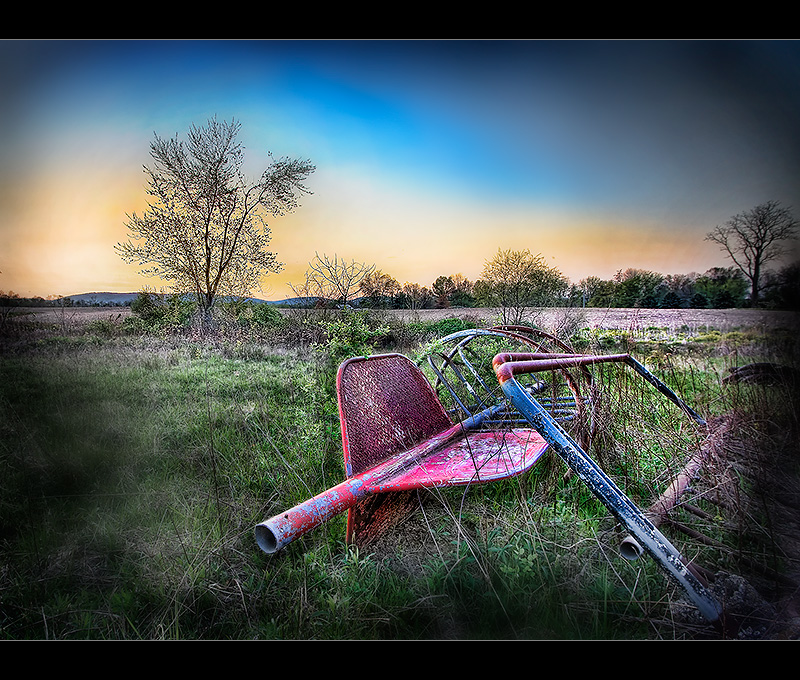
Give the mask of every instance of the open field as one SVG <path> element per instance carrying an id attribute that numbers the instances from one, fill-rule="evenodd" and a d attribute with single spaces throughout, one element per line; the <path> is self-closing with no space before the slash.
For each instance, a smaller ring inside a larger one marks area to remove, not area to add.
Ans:
<path id="1" fill-rule="evenodd" d="M 33 309 L 6 326 L 8 344 L 0 346 L 0 638 L 11 639 L 676 639 L 719 636 L 685 615 L 681 595 L 646 558 L 631 563 L 618 555 L 620 532 L 612 517 L 554 455 L 526 475 L 478 487 L 427 491 L 416 514 L 367 551 L 344 545 L 344 516 L 338 516 L 273 556 L 260 552 L 253 537 L 254 524 L 342 481 L 345 472 L 333 378 L 341 357 L 369 353 L 375 337 L 364 327 L 328 326 L 329 338 L 302 345 L 283 323 L 271 335 L 241 322 L 205 338 L 184 328 L 176 332 L 131 330 L 115 325 L 131 312 L 128 308 Z M 706 418 L 733 422 L 714 465 L 691 487 L 685 508 L 665 530 L 687 556 L 728 588 L 725 597 L 758 591 L 739 637 L 799 637 L 800 547 L 797 513 L 798 385 L 726 383 L 730 367 L 762 360 L 798 366 L 797 336 L 769 331 L 791 326 L 795 315 L 748 310 L 614 310 L 544 310 L 536 320 L 544 328 L 561 325 L 616 330 L 590 351 L 617 352 L 632 334 L 648 341 L 642 360 Z M 707 437 L 637 377 L 611 367 L 596 373 L 600 402 L 591 453 L 642 508 L 658 496 Z M 491 322 L 491 310 L 460 309 L 385 313 L 408 322 L 402 350 L 414 359 L 424 357 L 437 322 L 454 316 Z M 696 334 L 696 341 L 673 344 L 672 334 Z M 29 333 L 32 318 L 53 325 Z M 106 334 L 94 322 L 113 322 Z M 683 534 L 680 523 L 701 534 Z"/>
<path id="2" fill-rule="evenodd" d="M 685 309 L 607 308 L 543 308 L 531 311 L 531 319 L 544 328 L 554 327 L 559 319 L 567 315 L 574 317 L 578 326 L 583 327 L 634 331 L 650 327 L 663 328 L 673 332 L 684 327 L 693 330 L 709 327 L 724 332 L 742 328 L 795 328 L 798 324 L 798 313 L 784 311 L 741 309 Z M 122 320 L 131 314 L 130 307 L 76 307 L 59 309 L 31 307 L 14 309 L 14 313 L 28 321 L 57 324 L 76 327 L 98 320 Z M 471 318 L 492 322 L 500 317 L 500 310 L 488 308 L 452 308 L 450 309 L 391 310 L 380 312 L 405 321 L 433 321 L 448 317 Z M 282 313 L 289 314 L 292 310 L 280 309 Z"/>
<path id="3" fill-rule="evenodd" d="M 16 307 L 7 309 L 14 318 L 20 321 L 45 324 L 55 324 L 67 328 L 77 328 L 98 320 L 121 320 L 131 315 L 131 307 L 65 307 L 61 308 L 39 307 Z"/>
<path id="4" fill-rule="evenodd" d="M 573 316 L 578 327 L 636 331 L 650 327 L 663 328 L 673 332 L 685 327 L 691 330 L 710 328 L 725 332 L 741 328 L 788 328 L 797 326 L 798 314 L 793 312 L 745 309 L 711 309 L 583 308 L 543 308 L 532 310 L 530 319 L 545 329 L 557 326 L 559 320 L 566 316 Z M 434 320 L 450 316 L 469 317 L 491 320 L 499 318 L 500 310 L 484 308 L 463 309 L 394 310 L 389 313 L 405 320 Z"/>

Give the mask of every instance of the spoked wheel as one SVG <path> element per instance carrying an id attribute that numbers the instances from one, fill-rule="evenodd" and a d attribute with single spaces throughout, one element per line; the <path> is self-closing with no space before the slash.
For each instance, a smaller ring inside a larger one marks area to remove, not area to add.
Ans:
<path id="1" fill-rule="evenodd" d="M 505 401 L 491 362 L 497 354 L 505 352 L 531 352 L 554 355 L 575 354 L 574 349 L 554 336 L 538 329 L 521 326 L 499 326 L 486 329 L 472 329 L 451 334 L 441 339 L 434 350 L 426 357 L 424 366 L 439 397 L 454 422 L 458 422 L 490 406 Z M 575 434 L 582 442 L 592 437 L 591 408 L 592 375 L 585 367 L 552 370 L 525 377 L 524 387 L 555 419 Z M 527 426 L 526 422 L 511 408 L 497 414 L 508 426 Z"/>

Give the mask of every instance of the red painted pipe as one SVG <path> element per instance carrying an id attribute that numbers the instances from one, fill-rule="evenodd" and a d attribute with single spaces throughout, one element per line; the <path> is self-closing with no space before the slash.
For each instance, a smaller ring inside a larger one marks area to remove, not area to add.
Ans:
<path id="1" fill-rule="evenodd" d="M 337 485 L 257 525 L 255 531 L 257 543 L 264 552 L 273 553 L 279 550 L 297 538 L 353 506 L 368 495 L 382 492 L 387 484 L 431 454 L 451 444 L 467 433 L 479 427 L 483 421 L 497 412 L 502 407 L 498 405 L 489 408 L 449 428 L 412 448 L 344 481 Z M 448 477 L 449 469 L 444 467 L 424 482 L 412 482 L 410 488 L 421 488 L 426 485 L 446 484 L 452 481 Z M 470 483 L 476 480 L 470 475 L 452 483 Z"/>
<path id="2" fill-rule="evenodd" d="M 370 485 L 363 480 L 369 474 L 350 478 L 335 486 L 256 526 L 255 534 L 258 545 L 265 553 L 274 553 L 293 540 L 353 506 L 362 498 L 372 492 Z"/>
<path id="3" fill-rule="evenodd" d="M 540 371 L 555 370 L 578 366 L 583 366 L 607 362 L 627 361 L 631 356 L 627 354 L 593 356 L 591 355 L 544 353 L 500 353 L 493 358 L 493 366 L 501 385 L 516 375 Z"/>

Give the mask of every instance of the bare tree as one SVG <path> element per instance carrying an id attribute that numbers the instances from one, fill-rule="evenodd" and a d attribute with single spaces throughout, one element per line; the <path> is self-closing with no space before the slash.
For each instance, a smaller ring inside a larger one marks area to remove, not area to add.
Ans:
<path id="1" fill-rule="evenodd" d="M 352 260 L 348 262 L 334 254 L 333 260 L 325 254 L 321 257 L 315 252 L 315 259 L 309 263 L 305 283 L 301 288 L 305 294 L 320 300 L 334 301 L 343 308 L 347 308 L 354 299 L 361 286 L 362 281 L 375 270 L 375 265 L 369 265 Z"/>
<path id="2" fill-rule="evenodd" d="M 470 307 L 474 305 L 475 299 L 473 294 L 474 284 L 460 272 L 449 277 L 453 280 L 454 290 L 450 297 L 450 301 L 454 306 L 465 307 Z"/>
<path id="3" fill-rule="evenodd" d="M 455 291 L 455 286 L 452 277 L 443 275 L 438 277 L 432 285 L 431 290 L 436 300 L 436 306 L 440 308 L 450 308 L 450 297 Z"/>
<path id="4" fill-rule="evenodd" d="M 784 255 L 786 242 L 797 237 L 798 224 L 789 209 L 781 207 L 777 201 L 769 201 L 750 210 L 737 214 L 707 234 L 705 239 L 719 244 L 736 266 L 747 278 L 751 288 L 751 306 L 757 306 L 760 301 L 761 286 L 766 264 Z"/>
<path id="5" fill-rule="evenodd" d="M 316 169 L 310 162 L 285 158 L 272 161 L 257 181 L 247 180 L 242 172 L 243 146 L 237 139 L 241 124 L 212 120 L 204 127 L 191 126 L 186 144 L 177 138 L 163 139 L 156 135 L 149 149 L 155 166 L 143 168 L 149 179 L 149 205 L 143 215 L 128 215 L 129 242 L 117 245 L 117 251 L 125 262 L 149 266 L 141 273 L 158 277 L 170 283 L 177 293 L 194 293 L 203 312 L 209 313 L 218 295 L 247 295 L 258 287 L 262 274 L 281 270 L 282 266 L 269 250 L 270 230 L 265 220 L 266 215 L 279 216 L 298 208 L 298 196 L 309 192 L 302 183 Z"/>
<path id="6" fill-rule="evenodd" d="M 405 282 L 402 287 L 401 294 L 403 300 L 403 304 L 405 308 L 416 311 L 424 308 L 429 303 L 431 296 L 431 292 L 425 287 L 413 282 Z"/>
<path id="7" fill-rule="evenodd" d="M 532 255 L 529 250 L 517 251 L 498 249 L 497 254 L 485 263 L 482 273 L 482 286 L 486 287 L 485 295 L 492 305 L 500 307 L 504 324 L 520 324 L 528 313 L 527 308 L 538 306 L 551 306 L 554 302 L 560 301 L 569 283 L 557 268 L 548 266 L 541 254 Z"/>

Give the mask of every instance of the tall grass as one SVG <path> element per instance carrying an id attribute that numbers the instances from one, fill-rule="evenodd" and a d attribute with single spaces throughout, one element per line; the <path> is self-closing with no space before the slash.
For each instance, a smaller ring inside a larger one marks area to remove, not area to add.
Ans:
<path id="1" fill-rule="evenodd" d="M 631 563 L 617 557 L 618 531 L 604 509 L 553 459 L 529 475 L 478 488 L 426 491 L 424 509 L 374 548 L 360 552 L 343 544 L 345 517 L 336 518 L 273 557 L 260 553 L 253 538 L 254 524 L 343 480 L 344 473 L 332 373 L 345 355 L 399 348 L 412 350 L 465 322 L 448 320 L 419 325 L 361 316 L 344 325 L 331 324 L 302 331 L 236 323 L 223 334 L 205 338 L 111 327 L 70 334 L 38 332 L 0 356 L 0 552 L 0 635 L 9 639 L 219 639 L 642 638 L 682 636 L 669 617 L 668 602 L 678 596 L 648 560 Z M 637 501 L 647 502 L 667 480 L 687 450 L 698 445 L 698 433 L 633 378 L 612 370 L 600 379 L 604 395 L 594 416 L 601 421 L 591 450 Z M 695 406 L 718 414 L 729 410 L 771 412 L 764 389 L 722 390 L 720 379 L 732 357 L 718 341 L 714 349 L 650 350 L 662 376 Z"/>

